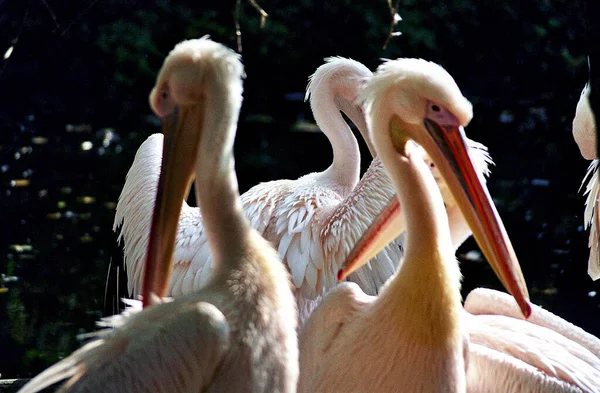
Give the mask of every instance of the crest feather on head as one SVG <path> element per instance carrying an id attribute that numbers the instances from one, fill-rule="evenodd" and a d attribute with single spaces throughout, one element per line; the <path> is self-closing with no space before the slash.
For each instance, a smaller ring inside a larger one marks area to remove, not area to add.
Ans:
<path id="1" fill-rule="evenodd" d="M 372 72 L 367 67 L 361 63 L 352 59 L 337 56 L 324 58 L 325 64 L 319 66 L 315 72 L 310 76 L 306 91 L 305 100 L 306 102 L 310 97 L 310 95 L 315 93 L 323 84 L 327 83 L 333 78 L 339 74 L 343 73 L 347 73 L 360 80 L 358 82 L 363 82 L 372 76 Z M 354 90 L 358 84 L 353 80 L 343 80 L 344 82 L 349 83 L 348 89 Z"/>
<path id="2" fill-rule="evenodd" d="M 414 101 L 410 101 L 407 97 L 418 97 L 422 100 L 429 100 L 448 109 L 460 122 L 465 127 L 470 121 L 473 115 L 472 105 L 463 95 L 451 75 L 439 65 L 422 59 L 405 58 L 394 60 L 387 60 L 379 66 L 375 74 L 366 85 L 358 99 L 366 102 L 368 112 L 377 96 L 381 98 L 384 91 L 392 87 L 397 87 L 408 93 L 404 96 L 398 96 L 399 103 L 407 112 L 407 121 L 421 121 L 422 117 L 409 115 L 422 110 L 424 115 L 425 108 L 414 108 Z"/>

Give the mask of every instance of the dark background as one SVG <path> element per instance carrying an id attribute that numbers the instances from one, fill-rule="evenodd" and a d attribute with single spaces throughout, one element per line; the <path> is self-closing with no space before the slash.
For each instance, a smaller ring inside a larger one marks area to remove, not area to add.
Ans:
<path id="1" fill-rule="evenodd" d="M 322 133 L 299 132 L 303 123 L 312 120 L 309 106 L 301 101 L 308 78 L 327 56 L 339 55 L 354 58 L 374 70 L 382 58 L 420 57 L 440 63 L 453 75 L 465 96 L 474 104 L 475 117 L 467 129 L 469 136 L 487 145 L 496 164 L 488 184 L 523 267 L 532 300 L 594 334 L 600 334 L 598 286 L 587 275 L 587 233 L 583 229 L 584 198 L 578 190 L 588 163 L 582 159 L 571 135 L 571 124 L 579 94 L 587 78 L 585 41 L 579 1 L 523 1 L 461 0 L 450 2 L 406 0 L 398 10 L 403 19 L 395 29 L 404 33 L 383 50 L 391 18 L 386 0 L 260 0 L 260 4 L 270 15 L 263 30 L 256 9 L 243 0 L 240 15 L 246 73 L 244 101 L 236 145 L 236 167 L 242 192 L 260 181 L 294 177 L 328 167 L 332 151 Z M 0 272 L 7 278 L 0 286 L 0 372 L 3 378 L 30 377 L 81 345 L 75 335 L 94 330 L 94 321 L 114 311 L 113 298 L 125 295 L 121 253 L 111 230 L 115 204 L 137 148 L 148 135 L 161 131 L 146 99 L 165 55 L 180 40 L 206 35 L 235 49 L 234 1 L 0 0 L 0 56 L 13 45 L 12 55 L 0 63 Z M 464 294 L 476 286 L 501 287 L 488 266 L 483 261 L 462 261 Z M 471 239 L 459 251 L 459 256 L 477 247 Z M 363 169 L 370 162 L 364 148 Z"/>

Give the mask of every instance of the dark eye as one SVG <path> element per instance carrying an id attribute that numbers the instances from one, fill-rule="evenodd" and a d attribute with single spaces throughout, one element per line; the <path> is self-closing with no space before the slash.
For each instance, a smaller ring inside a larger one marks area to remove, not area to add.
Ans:
<path id="1" fill-rule="evenodd" d="M 436 112 L 439 112 L 440 111 L 440 107 L 437 105 L 432 105 L 431 109 Z"/>
<path id="2" fill-rule="evenodd" d="M 432 162 L 428 165 L 432 168 L 436 167 L 434 166 L 436 165 Z"/>
<path id="3" fill-rule="evenodd" d="M 166 90 L 161 93 L 161 98 L 163 99 L 167 99 L 168 97 L 168 93 Z"/>

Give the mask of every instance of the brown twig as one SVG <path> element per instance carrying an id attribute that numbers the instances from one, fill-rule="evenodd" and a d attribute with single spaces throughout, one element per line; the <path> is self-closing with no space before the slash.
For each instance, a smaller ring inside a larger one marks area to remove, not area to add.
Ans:
<path id="1" fill-rule="evenodd" d="M 390 11 L 391 19 L 390 25 L 387 37 L 384 43 L 383 48 L 385 50 L 391 40 L 394 36 L 400 35 L 402 34 L 398 32 L 394 32 L 394 28 L 400 19 L 397 11 L 399 7 L 400 0 L 397 0 L 395 5 L 392 5 L 392 0 L 386 0 Z"/>
<path id="2" fill-rule="evenodd" d="M 235 31 L 237 43 L 238 52 L 242 54 L 242 41 L 240 24 L 239 19 L 240 21 L 241 4 L 241 0 L 236 0 L 236 4 L 234 12 Z"/>
<path id="3" fill-rule="evenodd" d="M 236 3 L 234 11 L 235 32 L 237 43 L 238 52 L 242 54 L 242 37 L 240 25 L 241 4 L 241 0 L 236 0 Z M 247 0 L 261 15 L 260 26 L 261 29 L 264 28 L 268 14 L 263 8 L 259 6 L 256 0 Z"/>
<path id="4" fill-rule="evenodd" d="M 251 5 L 260 13 L 261 17 L 260 27 L 261 29 L 264 28 L 268 15 L 264 10 L 264 9 L 259 6 L 256 2 L 255 0 L 248 0 Z"/>

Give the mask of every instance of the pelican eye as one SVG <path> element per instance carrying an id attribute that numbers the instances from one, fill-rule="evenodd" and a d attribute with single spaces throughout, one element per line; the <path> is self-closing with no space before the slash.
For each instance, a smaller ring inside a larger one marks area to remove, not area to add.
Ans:
<path id="1" fill-rule="evenodd" d="M 436 112 L 439 112 L 440 111 L 440 107 L 439 106 L 434 104 L 435 105 L 432 105 L 431 109 Z"/>

